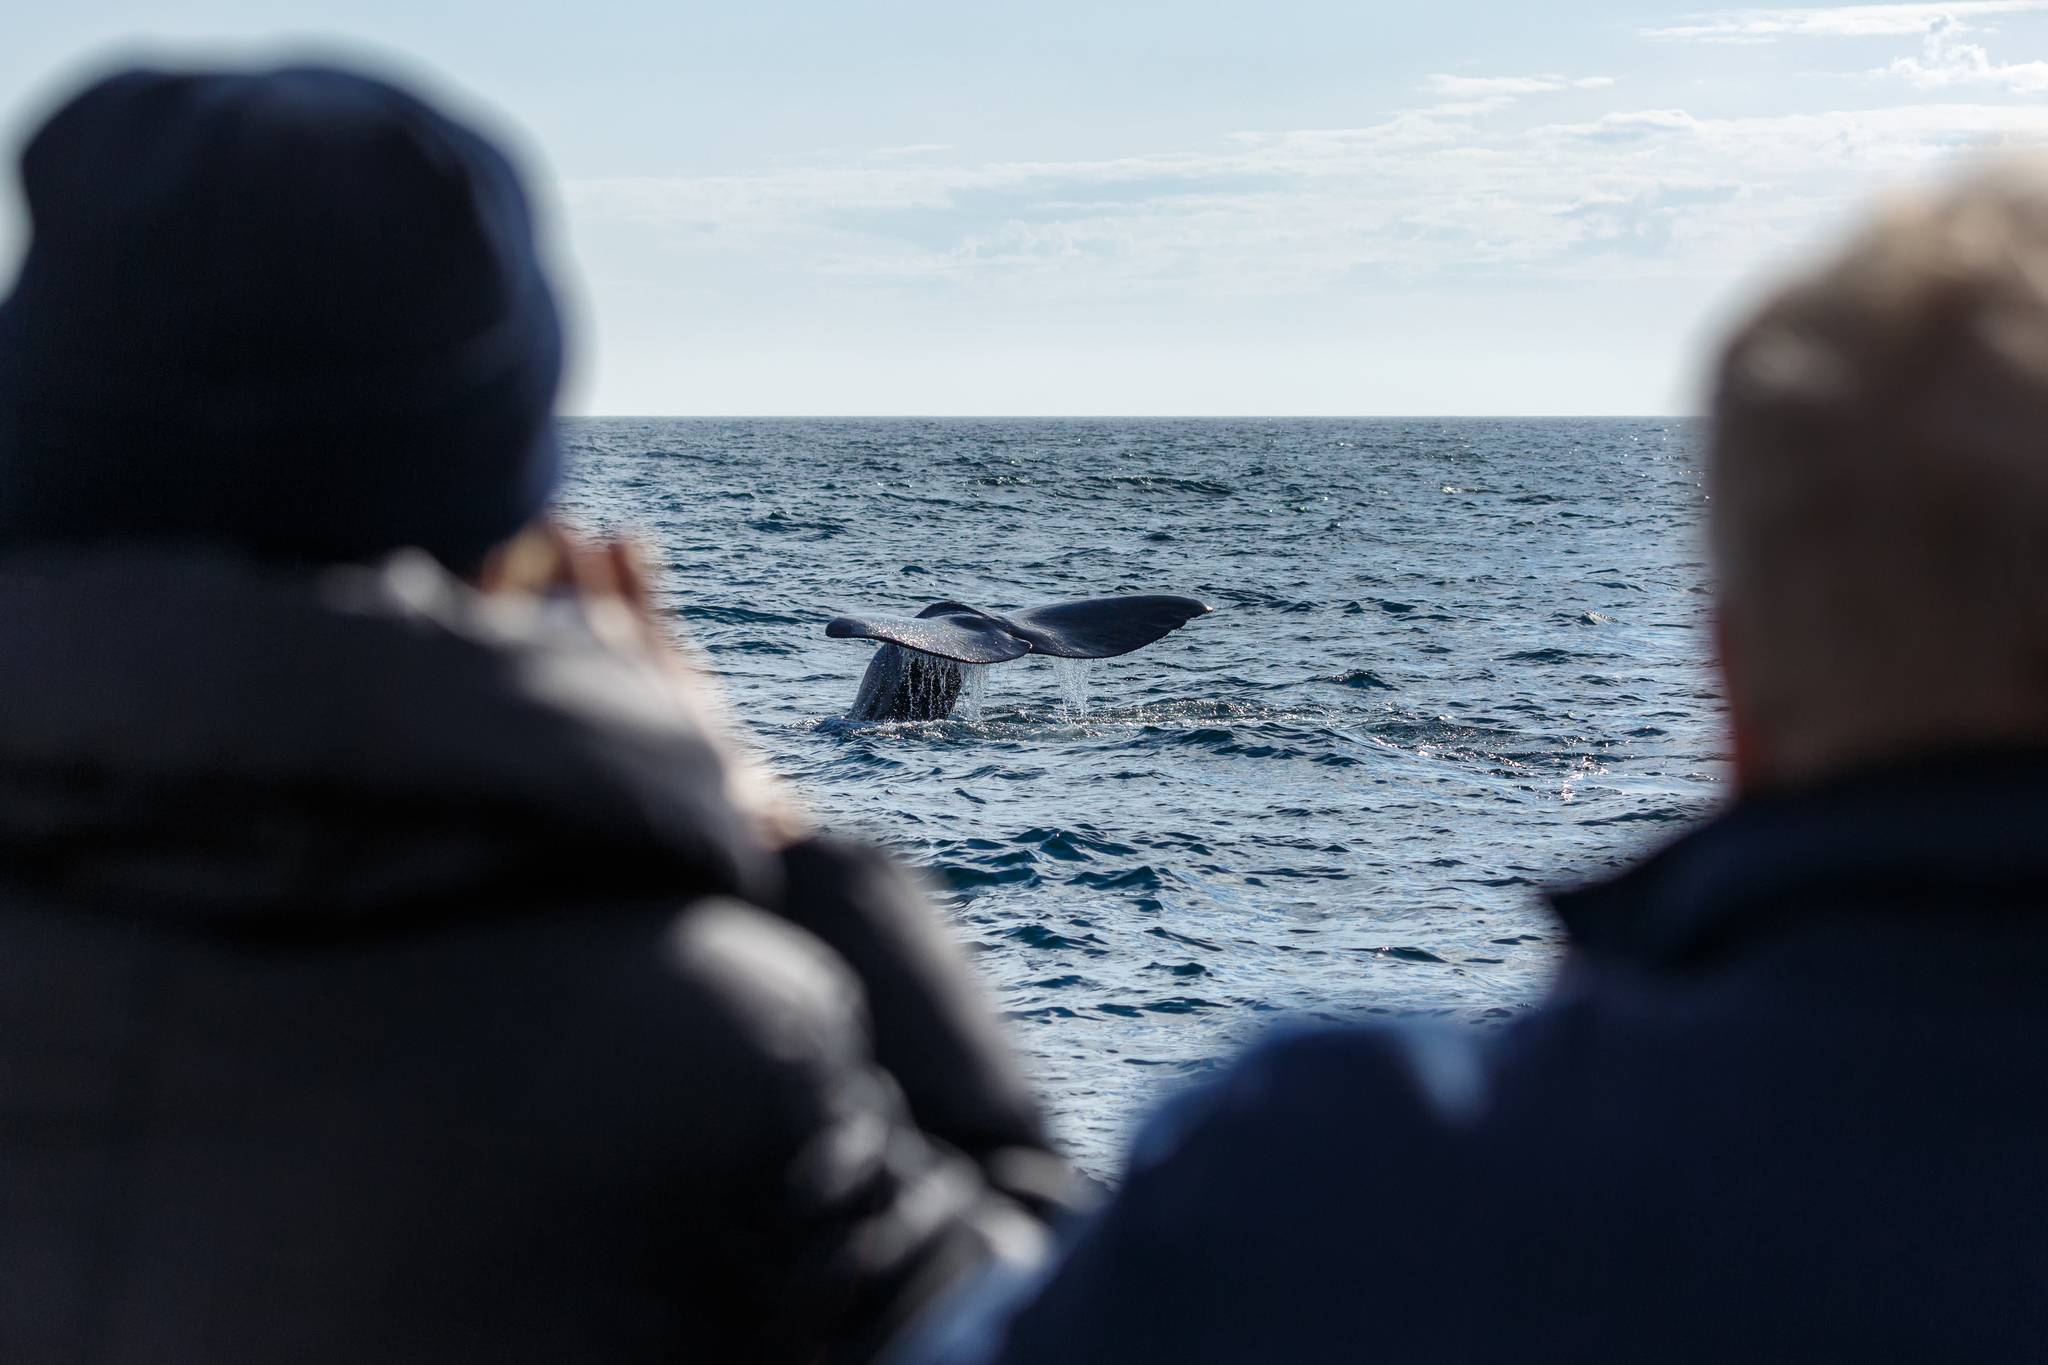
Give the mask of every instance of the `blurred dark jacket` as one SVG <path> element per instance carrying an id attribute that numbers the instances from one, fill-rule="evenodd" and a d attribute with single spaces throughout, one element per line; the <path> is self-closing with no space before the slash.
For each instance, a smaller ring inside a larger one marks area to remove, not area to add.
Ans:
<path id="1" fill-rule="evenodd" d="M 1351 1029 L 1310 1033 L 1261 1048 L 1218 1086 L 1167 1112 L 1139 1144 L 1126 1185 L 1037 1296 L 1012 1319 L 969 1303 L 951 1340 L 919 1358 L 1029 1365 L 1316 1361 L 1495 1362 L 2022 1361 L 2048 1354 L 2048 758 L 2018 756 L 1867 776 L 1821 792 L 1747 804 L 1611 883 L 1557 901 L 1575 946 L 1554 999 L 1495 1037 L 1416 1029 Z"/>
<path id="2" fill-rule="evenodd" d="M 421 557 L 312 574 L 160 552 L 108 551 L 0 559 L 0 1281 L 0 1360 L 38 1362 L 799 1361 L 859 1358 L 940 1285 L 990 1256 L 1022 1254 L 1039 1234 L 1031 1210 L 1059 1179 L 1036 1113 L 929 907 L 876 855 L 813 840 L 780 850 L 738 813 L 725 766 L 661 666 L 609 651 L 549 606 L 483 599 Z"/>

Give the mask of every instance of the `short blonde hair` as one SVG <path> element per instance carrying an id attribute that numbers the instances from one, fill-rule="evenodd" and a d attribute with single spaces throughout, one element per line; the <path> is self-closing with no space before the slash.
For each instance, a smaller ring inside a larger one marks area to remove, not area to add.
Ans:
<path id="1" fill-rule="evenodd" d="M 1718 367 L 1709 471 L 1710 525 L 1730 694 L 1763 770 L 1745 775 L 1768 784 L 1795 783 L 1910 754 L 2048 740 L 2048 158 L 1988 164 L 1941 190 L 1894 202 L 1834 257 L 1770 298 L 1729 340 Z"/>

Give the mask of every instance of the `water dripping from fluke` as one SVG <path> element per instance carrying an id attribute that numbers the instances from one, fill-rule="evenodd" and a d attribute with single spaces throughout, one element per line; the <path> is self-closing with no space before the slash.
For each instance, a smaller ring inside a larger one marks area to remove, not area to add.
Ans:
<path id="1" fill-rule="evenodd" d="M 951 713 L 964 683 L 964 666 L 920 655 L 911 655 L 908 671 L 908 689 L 913 699 L 907 719 L 922 720 L 945 717 Z"/>
<path id="2" fill-rule="evenodd" d="M 988 686 L 989 666 L 977 664 L 960 664 L 959 669 L 961 676 L 960 689 L 955 707 L 955 717 L 969 724 L 980 723 Z"/>
<path id="3" fill-rule="evenodd" d="M 1089 696 L 1087 683 L 1093 660 L 1053 657 L 1050 661 L 1053 665 L 1062 696 L 1061 710 L 1064 716 L 1071 719 L 1084 718 L 1088 713 Z"/>

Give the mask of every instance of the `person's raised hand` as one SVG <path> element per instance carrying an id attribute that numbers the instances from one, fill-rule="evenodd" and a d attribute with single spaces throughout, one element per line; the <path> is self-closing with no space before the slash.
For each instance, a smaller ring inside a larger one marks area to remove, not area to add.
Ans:
<path id="1" fill-rule="evenodd" d="M 493 553 L 471 580 L 479 591 L 495 597 L 525 597 L 573 611 L 596 640 L 629 656 L 651 661 L 672 679 L 680 703 L 695 712 L 724 752 L 732 800 L 753 817 L 758 831 L 771 846 L 783 847 L 808 834 L 807 824 L 786 792 L 744 746 L 723 694 L 687 639 L 678 636 L 660 617 L 640 543 L 629 536 L 587 537 L 574 533 L 550 516 L 543 516 Z"/>

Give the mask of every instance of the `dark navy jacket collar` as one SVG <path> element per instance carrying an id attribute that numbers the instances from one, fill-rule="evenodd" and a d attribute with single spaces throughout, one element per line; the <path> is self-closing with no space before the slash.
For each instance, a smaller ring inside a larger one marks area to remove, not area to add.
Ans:
<path id="1" fill-rule="evenodd" d="M 1980 906 L 2048 901 L 2048 751 L 1976 755 L 1895 766 L 1793 794 L 1749 798 L 1612 880 L 1552 894 L 1552 903 L 1575 947 L 1593 956 L 1623 956 L 1672 966 L 1712 955 L 1808 909 L 1854 900 L 1877 909 L 1903 911 L 1964 896 Z"/>

